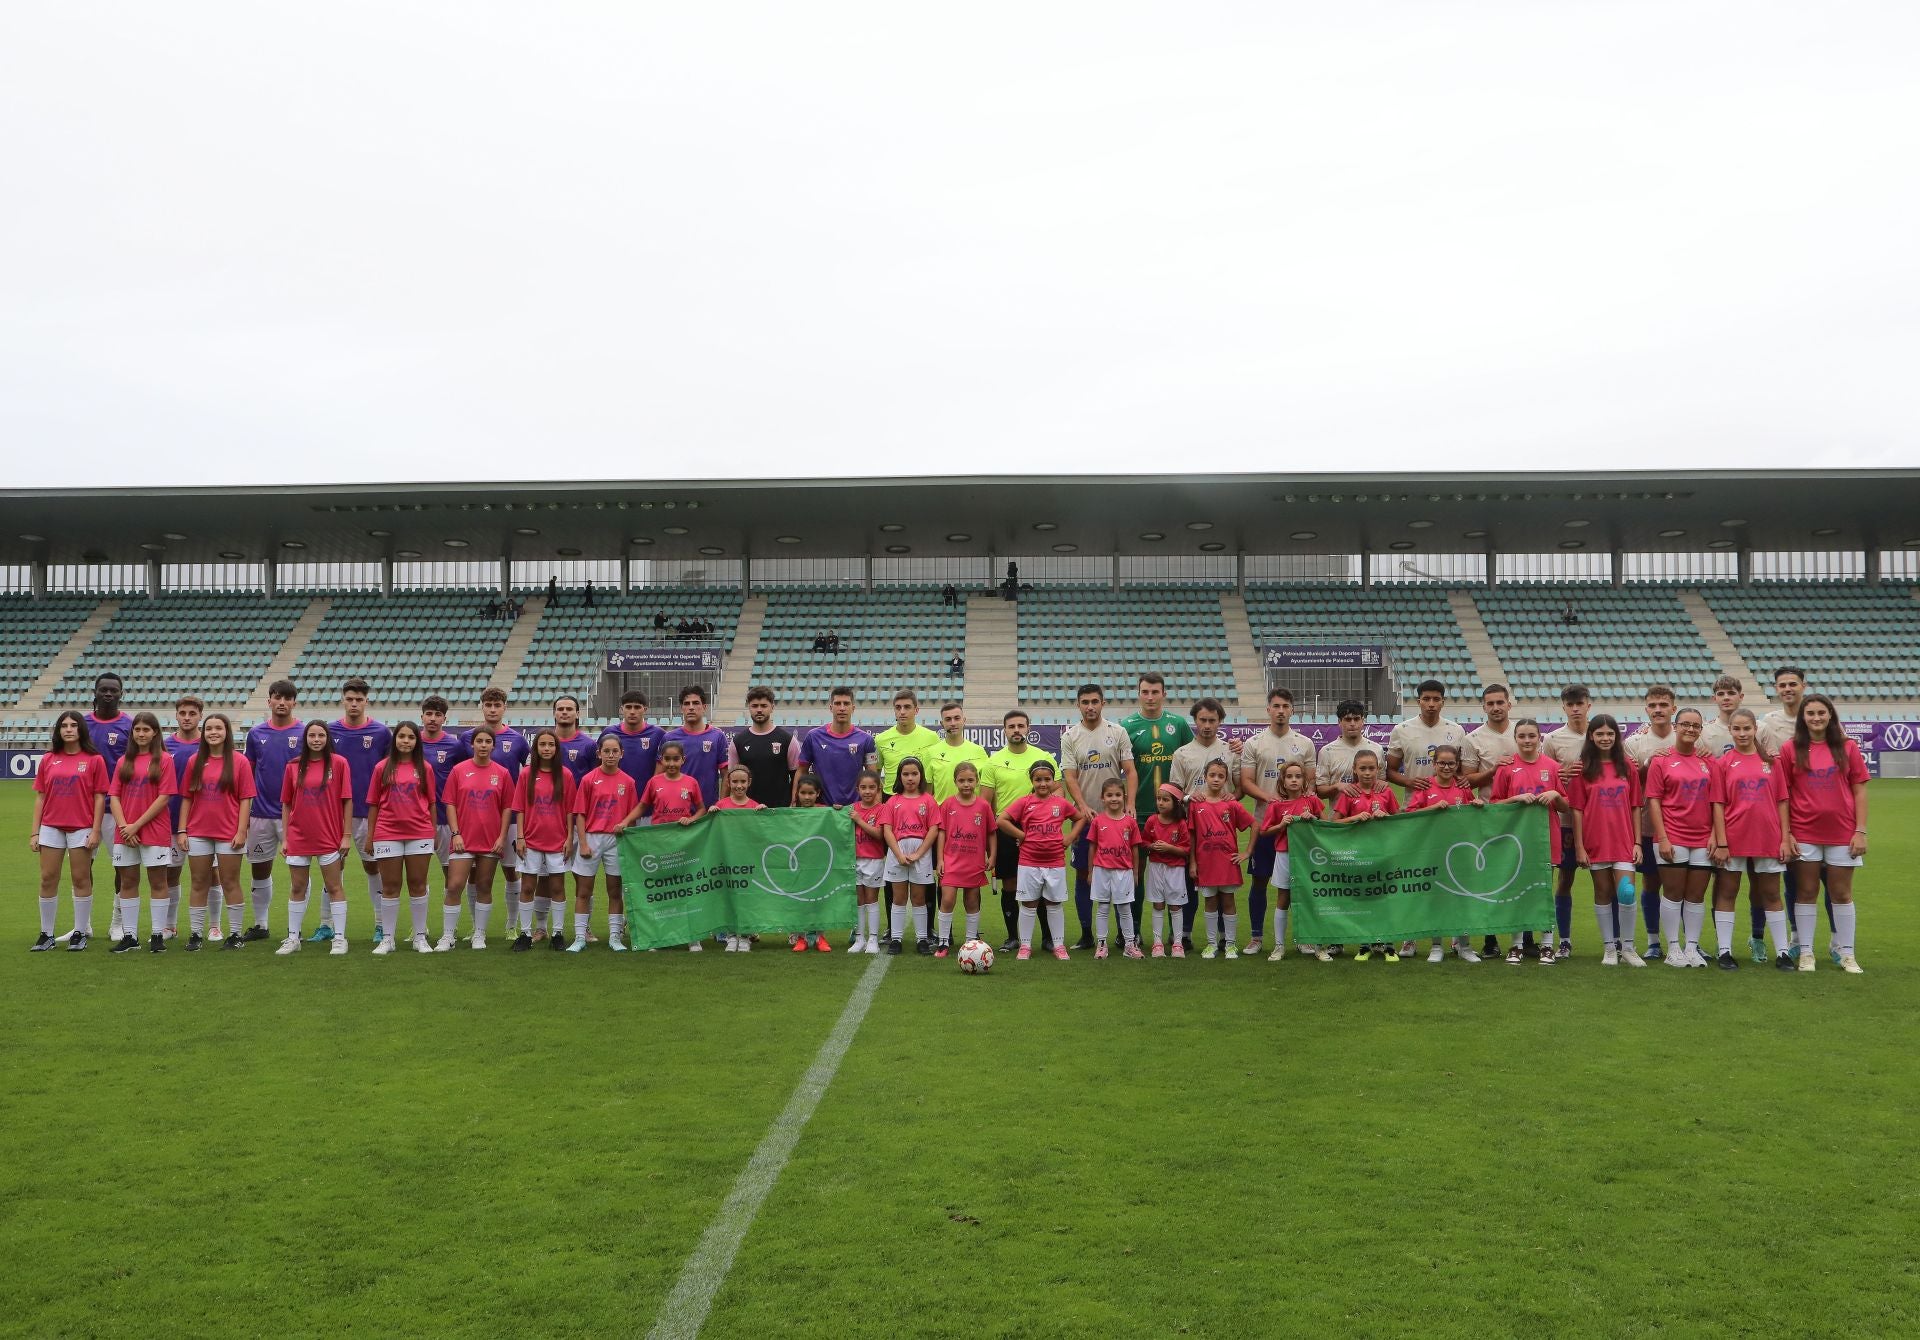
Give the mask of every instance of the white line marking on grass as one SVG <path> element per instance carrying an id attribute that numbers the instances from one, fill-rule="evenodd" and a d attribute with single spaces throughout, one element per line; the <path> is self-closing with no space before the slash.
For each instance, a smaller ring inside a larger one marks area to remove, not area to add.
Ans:
<path id="1" fill-rule="evenodd" d="M 692 1340 L 699 1333 L 753 1220 L 780 1176 L 802 1132 L 834 1076 L 870 1006 L 891 959 L 883 955 L 870 964 L 857 983 L 841 1015 L 781 1113 L 775 1119 L 690 1256 L 648 1335 L 653 1340 Z"/>

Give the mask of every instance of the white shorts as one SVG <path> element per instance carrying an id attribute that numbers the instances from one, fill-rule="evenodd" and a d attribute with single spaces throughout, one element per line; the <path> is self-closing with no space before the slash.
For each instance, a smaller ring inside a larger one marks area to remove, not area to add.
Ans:
<path id="1" fill-rule="evenodd" d="M 240 855 L 240 850 L 227 840 L 188 835 L 188 857 L 223 857 Z"/>
<path id="2" fill-rule="evenodd" d="M 322 867 L 336 863 L 342 859 L 340 852 L 337 848 L 317 856 L 309 856 L 288 854 L 285 858 L 285 863 L 290 867 L 304 868 L 311 866 L 318 866 Z"/>
<path id="3" fill-rule="evenodd" d="M 1723 868 L 1729 871 L 1740 873 L 1773 874 L 1783 873 L 1786 864 L 1777 858 L 1769 857 L 1730 857 Z"/>
<path id="4" fill-rule="evenodd" d="M 1199 895 L 1203 900 L 1210 897 L 1217 898 L 1224 896 L 1234 896 L 1240 892 L 1241 886 L 1236 885 L 1232 886 L 1199 886 Z"/>
<path id="5" fill-rule="evenodd" d="M 884 856 L 862 857 L 856 859 L 856 880 L 858 887 L 868 889 L 880 888 L 886 883 L 885 868 L 888 859 Z"/>
<path id="6" fill-rule="evenodd" d="M 1290 892 L 1291 884 L 1290 860 L 1287 851 L 1276 852 L 1272 873 L 1269 882 L 1270 888 Z"/>
<path id="7" fill-rule="evenodd" d="M 563 852 L 559 851 L 550 852 L 529 848 L 523 864 L 518 867 L 523 874 L 534 876 L 565 875 L 568 871 L 569 864 Z"/>
<path id="8" fill-rule="evenodd" d="M 117 868 L 141 867 L 146 868 L 171 868 L 173 849 L 170 845 L 155 844 L 130 846 L 116 843 L 112 849 L 112 865 Z"/>
<path id="9" fill-rule="evenodd" d="M 455 862 L 469 861 L 480 855 L 493 856 L 499 855 L 490 848 L 483 852 L 478 852 L 468 849 L 453 851 L 441 858 L 441 864 L 445 866 Z M 513 849 L 509 846 L 506 850 L 510 853 Z M 500 859 L 505 860 L 504 855 Z"/>
<path id="10" fill-rule="evenodd" d="M 1148 901 L 1156 905 L 1185 906 L 1188 900 L 1186 881 L 1186 872 L 1183 866 L 1149 862 L 1146 868 L 1145 892 Z"/>
<path id="11" fill-rule="evenodd" d="M 68 830 L 57 828 L 43 824 L 39 829 L 39 845 L 44 849 L 86 849 L 87 840 L 91 830 L 87 828 Z"/>
<path id="12" fill-rule="evenodd" d="M 1864 857 L 1852 856 L 1846 844 L 1822 845 L 1801 842 L 1797 844 L 1797 861 L 1808 863 L 1820 863 L 1839 868 L 1854 868 L 1864 865 Z"/>
<path id="13" fill-rule="evenodd" d="M 936 881 L 933 866 L 933 844 L 929 840 L 916 859 L 903 864 L 890 853 L 885 859 L 884 878 L 887 883 L 903 882 L 916 885 L 931 885 Z"/>
<path id="14" fill-rule="evenodd" d="M 367 818 L 362 816 L 351 818 L 351 835 L 353 848 L 364 864 L 375 859 L 368 841 L 369 835 Z"/>
<path id="15" fill-rule="evenodd" d="M 1090 898 L 1097 903 L 1128 904 L 1135 900 L 1134 872 L 1130 869 L 1113 869 L 1094 866 L 1091 872 Z"/>
<path id="16" fill-rule="evenodd" d="M 573 860 L 572 871 L 575 875 L 585 877 L 603 873 L 610 878 L 621 878 L 621 872 L 617 833 L 589 833 L 585 835 L 587 847 Z"/>
<path id="17" fill-rule="evenodd" d="M 1620 872 L 1631 873 L 1638 869 L 1637 863 L 1633 861 L 1621 861 L 1619 862 L 1595 862 L 1589 863 L 1589 869 L 1596 872 L 1610 870 Z"/>
<path id="18" fill-rule="evenodd" d="M 1022 864 L 1018 868 L 1016 899 L 1021 902 L 1046 902 L 1056 904 L 1065 903 L 1067 895 L 1064 867 L 1035 867 Z"/>
<path id="19" fill-rule="evenodd" d="M 1711 866 L 1710 847 L 1687 847 L 1675 845 L 1673 849 L 1674 860 L 1670 861 L 1659 861 L 1661 865 L 1676 866 L 1705 867 Z"/>
<path id="20" fill-rule="evenodd" d="M 267 863 L 273 861 L 282 848 L 284 825 L 281 819 L 250 817 L 246 853 L 250 861 L 257 863 Z"/>
<path id="21" fill-rule="evenodd" d="M 508 872 L 517 871 L 519 859 L 516 846 L 520 833 L 519 819 L 514 818 L 508 824 L 500 857 L 501 867 Z"/>
<path id="22" fill-rule="evenodd" d="M 437 861 L 443 868 L 448 865 L 453 857 L 451 828 L 447 823 L 438 823 L 436 827 L 434 843 L 434 854 Z"/>
<path id="23" fill-rule="evenodd" d="M 111 847 L 116 842 L 117 825 L 110 808 L 103 812 L 101 822 L 101 847 Z"/>
<path id="24" fill-rule="evenodd" d="M 376 841 L 373 845 L 373 855 L 375 860 L 431 855 L 434 848 L 434 840 L 430 838 L 421 839 Z"/>

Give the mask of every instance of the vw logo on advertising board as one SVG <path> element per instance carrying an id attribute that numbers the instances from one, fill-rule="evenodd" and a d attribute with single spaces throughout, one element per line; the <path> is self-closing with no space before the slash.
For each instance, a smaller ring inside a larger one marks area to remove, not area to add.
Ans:
<path id="1" fill-rule="evenodd" d="M 1912 726 L 1904 722 L 1895 722 L 1886 726 L 1882 734 L 1883 748 L 1889 751 L 1902 752 L 1913 750 L 1915 743 L 1915 733 Z"/>

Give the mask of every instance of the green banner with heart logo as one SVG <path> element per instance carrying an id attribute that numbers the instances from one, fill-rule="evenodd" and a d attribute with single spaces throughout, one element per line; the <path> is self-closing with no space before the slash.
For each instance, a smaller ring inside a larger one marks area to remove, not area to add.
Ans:
<path id="1" fill-rule="evenodd" d="M 1393 942 L 1436 936 L 1500 934 L 1547 928 L 1553 923 L 1553 879 L 1547 809 L 1530 803 L 1434 808 L 1356 823 L 1304 822 L 1288 827 L 1292 932 L 1307 943 Z"/>
<path id="2" fill-rule="evenodd" d="M 712 811 L 690 825 L 637 826 L 622 833 L 618 841 L 629 939 L 636 950 L 678 946 L 718 933 L 767 934 L 846 930 L 855 916 L 855 866 L 852 822 L 844 812 L 821 808 Z"/>

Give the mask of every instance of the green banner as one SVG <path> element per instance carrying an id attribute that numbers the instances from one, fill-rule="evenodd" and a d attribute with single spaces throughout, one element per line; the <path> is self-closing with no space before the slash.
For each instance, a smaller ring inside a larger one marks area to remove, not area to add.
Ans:
<path id="1" fill-rule="evenodd" d="M 1434 936 L 1498 934 L 1540 929 L 1553 923 L 1553 883 L 1548 810 L 1532 803 L 1437 808 L 1353 823 L 1303 822 L 1288 827 L 1292 932 L 1308 943 L 1394 942 Z"/>
<path id="2" fill-rule="evenodd" d="M 632 947 L 642 950 L 686 944 L 716 933 L 761 934 L 846 930 L 854 921 L 856 882 L 852 823 L 846 813 L 823 808 L 710 812 L 696 823 L 637 826 L 621 834 L 619 844 L 628 932 Z"/>

